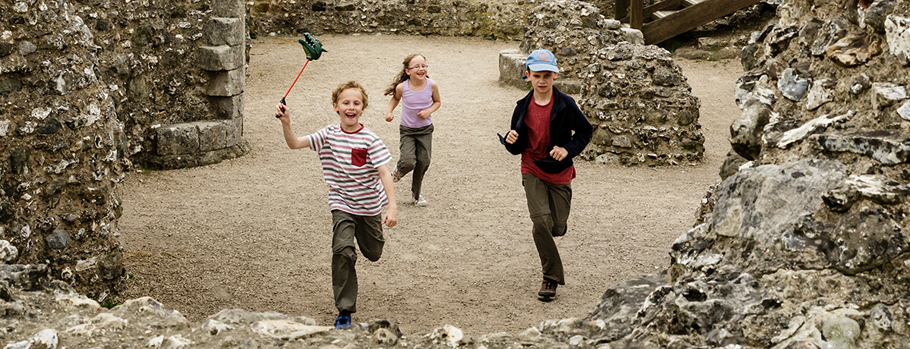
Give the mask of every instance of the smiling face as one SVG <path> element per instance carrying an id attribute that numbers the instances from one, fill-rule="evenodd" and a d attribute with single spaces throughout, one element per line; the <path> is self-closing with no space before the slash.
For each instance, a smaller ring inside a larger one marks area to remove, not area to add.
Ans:
<path id="1" fill-rule="evenodd" d="M 406 71 L 409 77 L 416 80 L 425 79 L 427 75 L 428 69 L 425 58 L 420 55 L 416 55 L 409 61 L 407 66 Z"/>
<path id="2" fill-rule="evenodd" d="M 535 71 L 527 70 L 526 75 L 528 79 L 531 83 L 532 87 L 536 93 L 541 94 L 548 94 L 552 91 L 553 83 L 558 74 L 559 73 L 548 71 Z"/>
<path id="3" fill-rule="evenodd" d="M 339 115 L 342 129 L 347 132 L 355 132 L 361 128 L 359 119 L 362 114 L 365 107 L 362 91 L 356 88 L 348 88 L 341 91 L 333 104 L 333 108 Z"/>

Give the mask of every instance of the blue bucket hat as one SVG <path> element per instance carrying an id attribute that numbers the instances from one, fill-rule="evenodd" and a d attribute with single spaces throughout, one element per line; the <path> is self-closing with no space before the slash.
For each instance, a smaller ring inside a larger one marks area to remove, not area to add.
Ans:
<path id="1" fill-rule="evenodd" d="M 530 53 L 526 61 L 526 67 L 532 71 L 542 71 L 559 72 L 556 61 L 556 59 L 552 52 L 545 49 L 537 49 Z"/>

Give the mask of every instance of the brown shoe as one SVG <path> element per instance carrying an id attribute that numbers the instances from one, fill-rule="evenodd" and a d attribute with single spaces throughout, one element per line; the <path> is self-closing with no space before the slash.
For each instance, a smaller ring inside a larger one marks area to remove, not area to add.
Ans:
<path id="1" fill-rule="evenodd" d="M 554 281 L 546 279 L 543 279 L 540 291 L 539 290 L 538 295 L 542 301 L 549 301 L 555 297 L 558 284 Z"/>

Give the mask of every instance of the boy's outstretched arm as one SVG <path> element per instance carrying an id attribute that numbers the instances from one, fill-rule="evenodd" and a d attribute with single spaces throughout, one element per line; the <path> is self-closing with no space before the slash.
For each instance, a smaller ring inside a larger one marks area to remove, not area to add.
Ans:
<path id="1" fill-rule="evenodd" d="M 394 183 L 392 179 L 391 173 L 386 165 L 382 165 L 377 168 L 379 173 L 381 182 L 383 184 L 388 200 L 388 206 L 385 214 L 382 219 L 382 223 L 391 228 L 397 225 L 397 204 L 395 194 Z"/>
<path id="2" fill-rule="evenodd" d="M 291 126 L 290 119 L 290 111 L 286 105 L 279 103 L 276 108 L 276 114 L 281 122 L 284 136 L 287 144 L 291 149 L 295 149 L 306 148 L 310 146 L 310 142 L 308 137 L 297 137 Z"/>

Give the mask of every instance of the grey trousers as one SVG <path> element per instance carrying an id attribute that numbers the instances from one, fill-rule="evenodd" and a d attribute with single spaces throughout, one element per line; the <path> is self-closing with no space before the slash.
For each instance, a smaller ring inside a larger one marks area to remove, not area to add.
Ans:
<path id="1" fill-rule="evenodd" d="M 522 181 L 525 191 L 532 225 L 532 234 L 541 262 L 543 278 L 556 282 L 561 285 L 565 285 L 563 266 L 555 241 L 553 237 L 565 235 L 567 231 L 567 221 L 570 210 L 572 194 L 571 184 L 553 184 L 541 180 L 532 174 L 522 174 Z"/>
<path id="2" fill-rule="evenodd" d="M 433 124 L 419 128 L 412 128 L 404 126 L 400 126 L 400 158 L 397 164 L 399 175 L 403 176 L 412 171 L 413 171 L 412 184 L 412 194 L 415 200 L 420 196 L 423 178 L 429 167 L 431 159 L 432 139 L 432 134 L 434 130 Z"/>
<path id="3" fill-rule="evenodd" d="M 333 290 L 336 308 L 340 311 L 356 312 L 357 284 L 357 277 L 355 267 L 357 256 L 354 243 L 355 238 L 362 254 L 371 261 L 377 261 L 381 256 L 385 240 L 382 234 L 381 215 L 371 216 L 360 216 L 337 210 L 332 210 L 333 228 L 332 248 L 333 252 L 332 263 L 332 276 Z"/>

